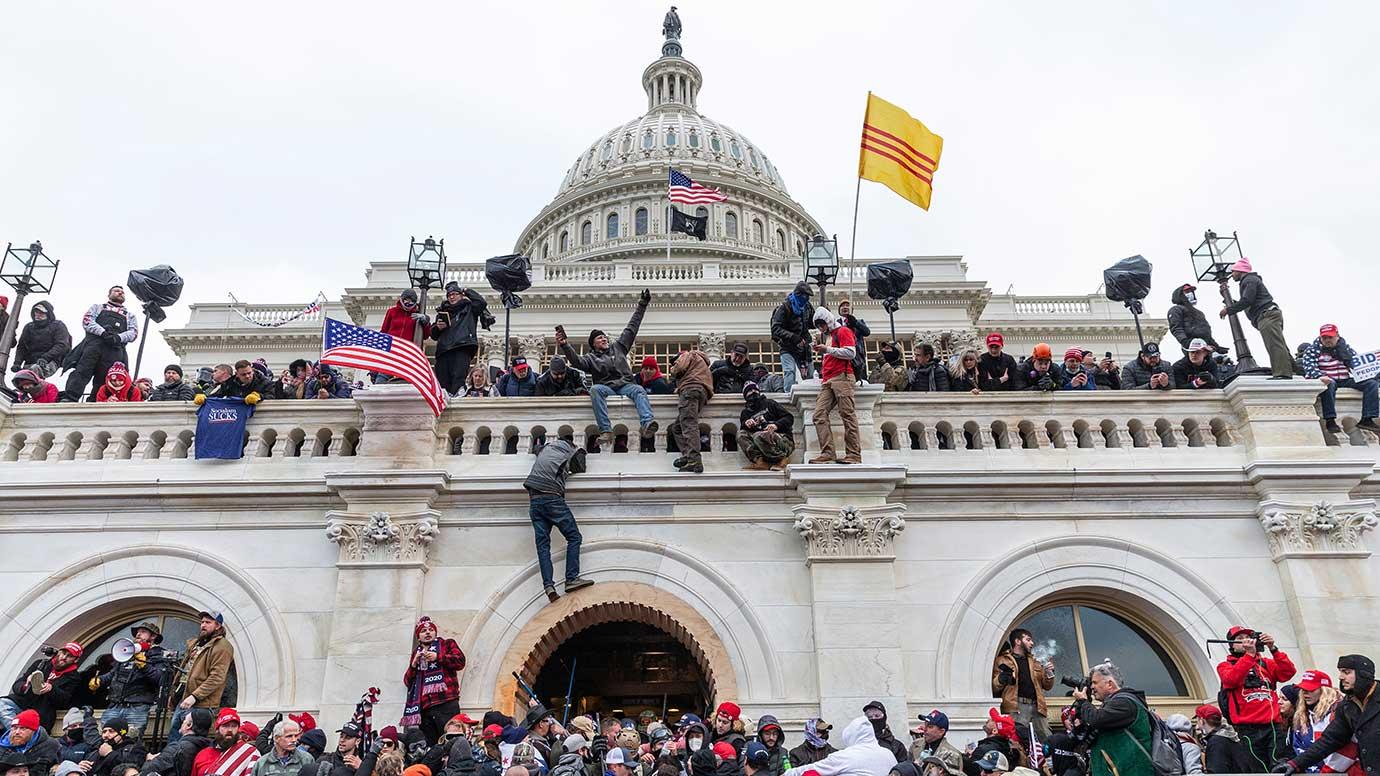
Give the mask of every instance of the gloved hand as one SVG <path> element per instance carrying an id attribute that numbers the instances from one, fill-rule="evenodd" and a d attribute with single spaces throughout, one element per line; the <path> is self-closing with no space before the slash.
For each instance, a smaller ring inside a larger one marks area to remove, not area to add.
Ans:
<path id="1" fill-rule="evenodd" d="M 200 406 L 204 404 L 206 400 L 206 395 L 203 393 L 197 393 L 194 398 L 193 401 L 195 405 Z"/>
<path id="2" fill-rule="evenodd" d="M 603 762 L 604 758 L 607 753 L 609 744 L 606 735 L 600 733 L 595 735 L 594 739 L 591 743 L 591 751 L 596 757 L 598 762 Z"/>
<path id="3" fill-rule="evenodd" d="M 1286 760 L 1276 764 L 1271 769 L 1270 773 L 1277 774 L 1284 774 L 1287 776 L 1297 772 L 1297 766 L 1291 761 Z"/>
<path id="4" fill-rule="evenodd" d="M 1015 683 L 1016 681 L 1014 674 L 1010 666 L 1003 664 L 998 667 L 998 685 L 1005 687 Z"/>
<path id="5" fill-rule="evenodd" d="M 643 307 L 649 306 L 652 296 L 650 291 L 648 288 L 644 288 L 640 294 L 638 304 Z"/>
<path id="6" fill-rule="evenodd" d="M 261 395 L 255 390 L 244 397 L 244 402 L 249 405 L 255 405 L 261 401 Z"/>
<path id="7" fill-rule="evenodd" d="M 141 670 L 147 667 L 148 658 L 146 653 L 141 651 L 135 654 L 131 661 L 136 668 Z"/>
<path id="8" fill-rule="evenodd" d="M 99 690 L 101 686 L 101 682 L 99 677 L 92 677 L 88 683 L 88 691 L 95 692 Z"/>
<path id="9" fill-rule="evenodd" d="M 100 336 L 105 343 L 112 345 L 119 345 L 121 342 L 119 334 L 114 332 L 106 331 Z"/>
<path id="10" fill-rule="evenodd" d="M 421 323 L 424 327 L 429 323 L 429 319 L 426 314 L 419 312 L 415 312 L 411 314 L 411 318 L 415 321 Z"/>
<path id="11" fill-rule="evenodd" d="M 11 366 L 10 371 L 13 373 L 18 371 L 23 368 L 21 363 L 16 363 Z"/>
<path id="12" fill-rule="evenodd" d="M 283 712 L 278 712 L 268 720 L 262 732 L 271 732 L 277 725 L 283 721 L 284 717 Z"/>
<path id="13" fill-rule="evenodd" d="M 385 739 L 381 738 L 375 738 L 368 751 L 369 754 L 377 755 L 381 753 L 382 751 Z"/>

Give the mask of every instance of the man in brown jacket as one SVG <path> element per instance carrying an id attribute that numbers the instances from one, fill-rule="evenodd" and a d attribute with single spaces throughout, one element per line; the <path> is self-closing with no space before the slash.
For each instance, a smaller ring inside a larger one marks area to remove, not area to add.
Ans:
<path id="1" fill-rule="evenodd" d="M 1046 718 L 1047 710 L 1045 692 L 1053 688 L 1055 666 L 1051 660 L 1039 663 L 1032 654 L 1035 644 L 1033 636 L 1028 630 L 1018 628 L 1012 631 L 1008 640 L 994 660 L 991 680 L 993 697 L 1001 697 L 1001 711 L 1030 726 L 1039 740 L 1043 741 L 1052 734 Z"/>
<path id="2" fill-rule="evenodd" d="M 198 637 L 187 640 L 183 666 L 186 670 L 182 701 L 174 714 L 168 740 L 170 744 L 181 737 L 179 731 L 183 717 L 193 708 L 219 709 L 228 678 L 228 673 L 234 658 L 233 647 L 226 637 L 223 616 L 220 612 L 203 611 L 199 613 L 200 623 Z"/>
<path id="3" fill-rule="evenodd" d="M 700 449 L 699 418 L 701 411 L 713 395 L 713 380 L 707 355 L 700 350 L 680 351 L 673 363 L 670 372 L 678 398 L 678 415 L 674 430 L 674 436 L 681 456 L 673 462 L 676 468 L 683 472 L 700 473 L 704 472 Z"/>

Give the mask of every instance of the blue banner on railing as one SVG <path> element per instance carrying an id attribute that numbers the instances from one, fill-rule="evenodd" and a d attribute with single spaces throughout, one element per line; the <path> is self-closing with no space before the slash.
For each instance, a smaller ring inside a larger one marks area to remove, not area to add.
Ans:
<path id="1" fill-rule="evenodd" d="M 247 422 L 254 412 L 254 406 L 247 404 L 240 398 L 207 398 L 199 410 L 195 440 L 195 459 L 240 459 L 243 455 L 245 430 Z"/>

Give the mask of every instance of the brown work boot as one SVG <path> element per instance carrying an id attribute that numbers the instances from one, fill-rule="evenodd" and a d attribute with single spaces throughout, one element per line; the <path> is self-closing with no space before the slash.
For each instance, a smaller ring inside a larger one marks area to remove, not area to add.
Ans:
<path id="1" fill-rule="evenodd" d="M 789 461 L 784 459 L 772 465 L 771 464 L 770 469 L 778 471 L 785 471 L 789 465 Z"/>
<path id="2" fill-rule="evenodd" d="M 765 460 L 760 459 L 749 462 L 749 464 L 743 467 L 743 471 L 763 471 L 770 470 L 771 466 Z"/>
<path id="3" fill-rule="evenodd" d="M 546 585 L 543 589 L 550 602 L 555 602 L 559 600 L 560 596 L 555 587 L 551 585 Z"/>
<path id="4" fill-rule="evenodd" d="M 659 428 L 659 423 L 654 420 L 640 427 L 639 433 L 641 438 L 645 439 L 654 437 Z"/>
<path id="5" fill-rule="evenodd" d="M 842 464 L 860 464 L 863 462 L 860 456 L 856 455 L 846 455 L 845 457 L 837 460 L 837 463 Z"/>
<path id="6" fill-rule="evenodd" d="M 809 464 L 816 464 L 835 463 L 835 457 L 831 454 L 822 454 L 813 458 L 808 461 Z"/>

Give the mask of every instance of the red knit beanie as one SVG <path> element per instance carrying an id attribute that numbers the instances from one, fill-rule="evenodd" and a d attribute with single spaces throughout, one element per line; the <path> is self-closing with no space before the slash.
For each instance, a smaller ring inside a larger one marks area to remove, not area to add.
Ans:
<path id="1" fill-rule="evenodd" d="M 40 716 L 35 710 L 28 709 L 19 713 L 12 724 L 15 726 L 25 728 L 35 732 L 41 727 Z"/>
<path id="2" fill-rule="evenodd" d="M 739 720 L 741 713 L 741 708 L 736 704 L 727 701 L 720 704 L 716 711 L 725 715 L 734 720 Z"/>

